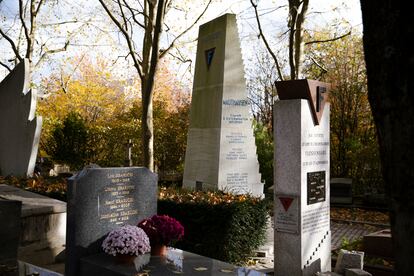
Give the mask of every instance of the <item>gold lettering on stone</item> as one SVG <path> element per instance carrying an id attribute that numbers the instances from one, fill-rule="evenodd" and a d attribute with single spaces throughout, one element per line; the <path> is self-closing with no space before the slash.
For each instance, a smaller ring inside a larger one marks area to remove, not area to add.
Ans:
<path id="1" fill-rule="evenodd" d="M 117 224 L 122 224 L 129 220 L 133 216 L 138 214 L 138 211 L 135 207 L 135 198 L 134 200 L 135 185 L 131 184 L 131 179 L 133 176 L 133 172 L 128 172 L 124 173 L 113 173 L 107 175 L 108 182 L 108 186 L 103 189 L 99 196 L 100 200 L 99 215 L 100 213 L 99 219 L 107 222 Z"/>

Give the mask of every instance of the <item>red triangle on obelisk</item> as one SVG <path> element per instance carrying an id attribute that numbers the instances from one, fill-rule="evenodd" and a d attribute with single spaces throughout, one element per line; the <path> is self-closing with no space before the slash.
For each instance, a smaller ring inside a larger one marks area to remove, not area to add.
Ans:
<path id="1" fill-rule="evenodd" d="M 294 198 L 290 197 L 279 197 L 279 199 L 283 206 L 286 212 L 287 212 L 292 203 Z"/>

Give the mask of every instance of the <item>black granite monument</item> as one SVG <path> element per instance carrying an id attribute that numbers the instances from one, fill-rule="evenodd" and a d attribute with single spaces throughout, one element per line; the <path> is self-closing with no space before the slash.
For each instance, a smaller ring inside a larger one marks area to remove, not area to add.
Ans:
<path id="1" fill-rule="evenodd" d="M 80 267 L 80 258 L 101 252 L 101 243 L 106 234 L 117 227 L 126 224 L 135 225 L 142 219 L 156 214 L 157 204 L 157 175 L 146 168 L 137 167 L 111 168 L 87 167 L 77 175 L 69 179 L 68 188 L 67 223 L 66 260 L 65 275 L 70 276 L 79 275 Z"/>

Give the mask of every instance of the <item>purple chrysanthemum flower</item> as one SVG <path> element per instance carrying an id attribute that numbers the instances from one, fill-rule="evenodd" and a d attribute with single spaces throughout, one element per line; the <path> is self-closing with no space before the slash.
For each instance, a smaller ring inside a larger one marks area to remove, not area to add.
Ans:
<path id="1" fill-rule="evenodd" d="M 151 250 L 149 239 L 147 235 L 144 230 L 136 226 L 129 225 L 125 225 L 111 231 L 102 243 L 102 247 L 105 253 L 109 254 L 114 256 L 118 254 L 135 255 L 135 256 L 147 253 Z"/>
<path id="2" fill-rule="evenodd" d="M 142 221 L 138 225 L 138 227 L 141 227 L 146 233 L 149 237 L 151 245 L 160 244 L 165 245 L 169 245 L 173 242 L 180 240 L 184 235 L 184 227 L 180 223 L 180 222 L 173 218 L 166 215 L 155 215 L 151 217 Z"/>

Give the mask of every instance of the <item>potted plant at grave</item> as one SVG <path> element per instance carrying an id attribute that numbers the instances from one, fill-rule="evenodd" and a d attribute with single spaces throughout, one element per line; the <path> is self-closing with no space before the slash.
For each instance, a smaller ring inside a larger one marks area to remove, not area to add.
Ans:
<path id="1" fill-rule="evenodd" d="M 105 253 L 112 255 L 116 257 L 119 263 L 132 263 L 137 256 L 143 255 L 151 251 L 150 243 L 149 238 L 143 229 L 136 226 L 130 225 L 125 225 L 111 231 L 104 240 L 102 244 L 102 247 Z"/>
<path id="2" fill-rule="evenodd" d="M 166 254 L 166 247 L 169 246 L 178 241 L 181 240 L 184 235 L 184 228 L 179 221 L 173 218 L 166 215 L 155 215 L 147 219 L 143 220 L 137 225 L 142 228 L 148 236 L 150 240 L 151 248 L 151 255 L 159 256 Z"/>

